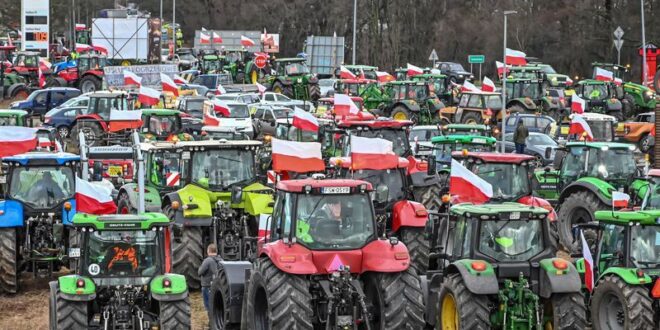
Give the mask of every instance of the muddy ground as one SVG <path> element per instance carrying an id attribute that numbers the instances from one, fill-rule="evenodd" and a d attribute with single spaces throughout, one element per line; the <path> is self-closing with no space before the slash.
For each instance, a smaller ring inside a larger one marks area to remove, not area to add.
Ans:
<path id="1" fill-rule="evenodd" d="M 34 330 L 48 329 L 48 279 L 40 279 L 34 280 L 30 274 L 24 274 L 21 284 L 21 292 L 15 295 L 0 295 L 0 329 L 7 330 L 23 330 L 27 329 Z M 191 292 L 192 329 L 197 330 L 207 329 L 208 320 L 204 308 L 201 296 L 201 291 Z"/>

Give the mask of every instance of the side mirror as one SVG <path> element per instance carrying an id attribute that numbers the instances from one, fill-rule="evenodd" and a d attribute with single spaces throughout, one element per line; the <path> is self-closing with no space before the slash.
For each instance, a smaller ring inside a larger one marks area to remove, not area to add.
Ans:
<path id="1" fill-rule="evenodd" d="M 382 184 L 376 187 L 375 201 L 378 203 L 383 203 L 387 202 L 389 194 L 389 189 L 386 185 Z"/>
<path id="2" fill-rule="evenodd" d="M 427 172 L 428 175 L 435 175 L 437 172 L 437 167 L 436 158 L 434 157 L 428 157 L 427 160 L 428 161 Z"/>
<path id="3" fill-rule="evenodd" d="M 561 165 L 567 153 L 567 151 L 563 149 L 557 149 L 555 153 L 555 157 L 553 161 L 553 167 L 556 169 L 560 169 L 561 167 Z"/>
<path id="4" fill-rule="evenodd" d="M 231 200 L 231 204 L 240 204 L 242 201 L 242 188 L 237 186 L 233 186 L 231 191 L 231 195 L 230 200 Z"/>

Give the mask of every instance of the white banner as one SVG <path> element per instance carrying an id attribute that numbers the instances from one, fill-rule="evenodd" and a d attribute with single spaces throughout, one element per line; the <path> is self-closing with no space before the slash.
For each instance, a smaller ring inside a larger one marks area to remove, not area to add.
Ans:
<path id="1" fill-rule="evenodd" d="M 161 89 L 161 83 L 160 74 L 162 73 L 171 77 L 178 73 L 177 65 L 171 64 L 156 65 L 144 65 L 122 66 L 108 66 L 104 67 L 104 79 L 108 87 L 123 88 L 124 86 L 124 80 L 123 71 L 128 71 L 133 73 L 142 78 L 141 83 L 145 86 L 155 88 L 159 90 Z"/>

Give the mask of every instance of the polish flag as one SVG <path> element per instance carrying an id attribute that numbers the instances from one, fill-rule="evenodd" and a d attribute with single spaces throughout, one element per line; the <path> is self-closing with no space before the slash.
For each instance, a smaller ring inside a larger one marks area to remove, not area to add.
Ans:
<path id="1" fill-rule="evenodd" d="M 585 276 L 584 274 L 585 285 L 589 292 L 593 292 L 594 282 L 594 277 L 593 268 L 594 262 L 587 242 L 584 236 L 582 231 L 580 231 L 580 234 L 582 246 L 582 251 L 585 267 Z"/>
<path id="2" fill-rule="evenodd" d="M 203 121 L 204 125 L 207 126 L 220 126 L 220 122 L 219 118 L 215 115 L 215 102 L 213 102 L 214 104 L 214 110 L 213 112 L 209 111 L 208 110 L 204 112 Z"/>
<path id="3" fill-rule="evenodd" d="M 108 54 L 108 51 L 106 47 L 98 44 L 93 44 L 92 47 L 96 52 L 103 54 Z"/>
<path id="4" fill-rule="evenodd" d="M 251 39 L 247 37 L 243 36 L 241 36 L 241 42 L 240 40 L 241 45 L 246 47 L 250 47 L 255 45 L 255 42 Z"/>
<path id="5" fill-rule="evenodd" d="M 357 79 L 357 76 L 350 71 L 350 70 L 343 66 L 340 66 L 340 79 Z"/>
<path id="6" fill-rule="evenodd" d="M 575 134 L 581 136 L 586 133 L 585 139 L 588 141 L 592 141 L 594 137 L 589 125 L 586 121 L 581 115 L 577 114 L 573 114 L 571 117 L 570 125 L 568 134 Z"/>
<path id="7" fill-rule="evenodd" d="M 630 200 L 630 196 L 627 194 L 622 192 L 616 191 L 612 191 L 612 206 L 615 208 L 627 208 Z"/>
<path id="8" fill-rule="evenodd" d="M 294 112 L 292 126 L 304 131 L 318 132 L 319 128 L 319 123 L 315 116 L 308 112 L 296 107 Z"/>
<path id="9" fill-rule="evenodd" d="M 209 44 L 210 42 L 210 37 L 209 35 L 204 33 L 200 33 L 200 43 L 203 44 Z"/>
<path id="10" fill-rule="evenodd" d="M 166 185 L 169 187 L 174 187 L 179 185 L 181 177 L 181 173 L 176 171 L 172 171 L 167 173 L 166 172 L 165 178 L 166 176 Z"/>
<path id="11" fill-rule="evenodd" d="M 325 165 L 321 153 L 321 144 L 317 142 L 301 142 L 280 140 L 273 137 L 272 142 L 272 167 L 276 172 L 289 171 L 300 173 L 323 171 L 325 170 Z"/>
<path id="12" fill-rule="evenodd" d="M 168 75 L 161 73 L 160 74 L 162 86 L 162 90 L 172 92 L 175 96 L 179 97 L 179 90 L 177 85 Z"/>
<path id="13" fill-rule="evenodd" d="M 77 23 L 76 25 L 75 23 L 75 30 L 77 31 L 81 31 L 86 29 L 86 25 L 84 24 Z"/>
<path id="14" fill-rule="evenodd" d="M 136 129 L 140 128 L 143 124 L 142 119 L 142 110 L 123 110 L 111 109 L 110 113 L 109 122 L 109 132 L 115 132 L 127 129 Z"/>
<path id="15" fill-rule="evenodd" d="M 526 58 L 526 54 L 524 52 L 520 51 L 514 50 L 507 48 L 505 54 L 505 63 L 506 63 L 510 65 L 517 65 L 522 66 L 527 64 Z"/>
<path id="16" fill-rule="evenodd" d="M 595 80 L 604 81 L 608 81 L 606 82 L 612 81 L 614 80 L 614 76 L 613 72 L 597 67 L 596 69 L 595 76 Z"/>
<path id="17" fill-rule="evenodd" d="M 614 78 L 614 83 L 618 86 L 620 86 L 623 82 L 621 78 Z"/>
<path id="18" fill-rule="evenodd" d="M 127 85 L 132 85 L 141 86 L 141 80 L 142 78 L 138 76 L 134 73 L 129 71 L 124 70 L 123 73 L 124 81 L 124 85 L 129 86 Z"/>
<path id="19" fill-rule="evenodd" d="M 76 206 L 76 211 L 80 213 L 93 214 L 99 215 L 106 214 L 113 214 L 117 212 L 117 207 L 114 202 L 111 195 L 111 190 L 104 186 L 91 184 L 90 182 L 83 180 L 77 177 L 75 182 L 76 186 L 75 198 Z"/>
<path id="20" fill-rule="evenodd" d="M 575 94 L 574 93 L 571 97 L 571 112 L 581 114 L 585 112 L 586 108 L 586 101 Z"/>
<path id="21" fill-rule="evenodd" d="M 176 84 L 184 84 L 182 85 L 188 84 L 188 81 L 184 78 L 177 74 L 175 74 L 173 79 Z"/>
<path id="22" fill-rule="evenodd" d="M 39 67 L 38 70 L 38 83 L 40 88 L 44 88 L 46 84 L 46 80 L 44 75 L 41 69 L 41 67 Z"/>
<path id="23" fill-rule="evenodd" d="M 493 195 L 492 185 L 469 170 L 453 158 L 451 162 L 450 183 L 449 194 L 451 195 L 457 196 L 460 202 L 469 202 L 479 204 L 487 202 Z"/>
<path id="24" fill-rule="evenodd" d="M 396 80 L 394 76 L 393 76 L 387 72 L 381 71 L 376 71 L 377 78 L 379 82 L 384 83 Z"/>
<path id="25" fill-rule="evenodd" d="M 485 92 L 495 92 L 495 87 L 496 89 L 494 82 L 487 77 L 484 77 L 482 84 L 481 90 Z"/>
<path id="26" fill-rule="evenodd" d="M 257 82 L 255 82 L 256 85 L 259 93 L 262 97 L 266 91 L 266 87 Z"/>
<path id="27" fill-rule="evenodd" d="M 38 141 L 37 134 L 36 136 L 37 129 L 28 127 L 8 126 L 3 126 L 0 130 L 0 157 L 6 157 L 24 153 L 33 150 L 37 147 Z"/>
<path id="28" fill-rule="evenodd" d="M 140 86 L 139 91 L 138 97 L 138 101 L 143 105 L 152 106 L 158 104 L 160 100 L 160 92 L 154 89 L 142 86 Z"/>
<path id="29" fill-rule="evenodd" d="M 399 158 L 393 151 L 393 142 L 380 138 L 369 138 L 350 135 L 350 142 L 351 166 L 352 170 L 363 169 L 382 170 L 396 168 L 398 165 Z"/>
<path id="30" fill-rule="evenodd" d="M 407 63 L 407 75 L 409 76 L 413 76 L 423 74 L 423 70 L 420 68 L 409 63 Z"/>
<path id="31" fill-rule="evenodd" d="M 214 43 L 223 43 L 223 40 L 220 35 L 215 32 L 212 32 L 213 42 Z"/>
<path id="32" fill-rule="evenodd" d="M 482 90 L 478 88 L 475 85 L 470 82 L 466 80 L 465 80 L 462 86 L 461 87 L 461 92 L 478 92 Z"/>
<path id="33" fill-rule="evenodd" d="M 334 111 L 335 115 L 341 116 L 354 115 L 360 112 L 358 107 L 348 95 L 344 94 L 334 94 Z"/>
<path id="34" fill-rule="evenodd" d="M 504 63 L 497 61 L 496 62 L 497 72 L 499 77 L 501 78 L 504 71 Z M 507 66 L 507 75 L 510 70 L 508 69 L 512 66 L 508 65 Z"/>
<path id="35" fill-rule="evenodd" d="M 216 88 L 215 95 L 219 96 L 227 93 L 223 86 L 221 84 L 217 84 L 219 85 Z"/>
<path id="36" fill-rule="evenodd" d="M 216 115 L 220 115 L 224 117 L 229 117 L 231 112 L 231 110 L 228 104 L 222 101 L 217 99 L 212 100 L 214 112 Z"/>
<path id="37" fill-rule="evenodd" d="M 93 47 L 89 45 L 85 44 L 76 43 L 75 46 L 75 51 L 79 53 L 81 53 L 89 51 L 93 49 Z"/>

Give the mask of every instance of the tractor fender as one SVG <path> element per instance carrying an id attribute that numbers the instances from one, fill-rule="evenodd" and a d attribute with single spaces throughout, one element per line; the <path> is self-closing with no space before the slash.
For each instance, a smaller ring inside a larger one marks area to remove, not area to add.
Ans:
<path id="1" fill-rule="evenodd" d="M 276 81 L 281 83 L 282 85 L 286 86 L 290 86 L 294 84 L 294 80 L 292 79 L 277 79 Z M 274 86 L 274 83 L 273 84 Z"/>
<path id="2" fill-rule="evenodd" d="M 420 110 L 420 105 L 416 101 L 410 100 L 403 100 L 396 102 L 388 108 L 393 109 L 398 106 L 402 106 L 406 108 L 411 112 L 419 112 Z"/>
<path id="3" fill-rule="evenodd" d="M 544 298 L 548 298 L 555 293 L 567 293 L 580 292 L 581 288 L 581 280 L 578 272 L 575 266 L 569 262 L 559 258 L 541 259 L 540 264 L 542 270 L 540 276 L 540 286 L 539 295 Z M 563 270 L 557 269 L 553 263 L 558 260 L 562 262 L 568 267 Z"/>
<path id="4" fill-rule="evenodd" d="M 413 201 L 403 200 L 395 203 L 392 210 L 392 231 L 397 233 L 400 227 L 425 227 L 428 220 L 428 212 L 423 204 Z"/>
<path id="5" fill-rule="evenodd" d="M 567 186 L 567 187 L 563 189 L 559 197 L 559 203 L 561 204 L 565 198 L 574 193 L 578 191 L 585 190 L 593 192 L 599 199 L 602 202 L 607 205 L 611 205 L 611 195 L 609 191 L 617 190 L 613 186 L 606 182 L 596 178 L 581 178 Z"/>
<path id="6" fill-rule="evenodd" d="M 227 283 L 227 290 L 229 297 L 229 306 L 225 307 L 229 309 L 229 323 L 240 323 L 242 311 L 242 305 L 245 291 L 246 277 L 246 272 L 252 268 L 252 264 L 247 261 L 219 261 L 219 268 L 223 268 L 226 275 Z M 216 285 L 212 284 L 211 287 L 216 289 Z"/>
<path id="7" fill-rule="evenodd" d="M 560 103 L 558 99 L 551 97 L 545 97 L 540 101 L 542 101 L 542 105 L 544 110 L 552 110 L 559 109 L 560 107 Z"/>
<path id="8" fill-rule="evenodd" d="M 509 109 L 514 106 L 519 106 L 523 108 L 524 109 L 532 111 L 536 111 L 536 106 L 531 99 L 528 102 L 527 99 L 514 99 L 510 101 L 509 101 L 506 108 Z"/>
<path id="9" fill-rule="evenodd" d="M 362 248 L 362 265 L 360 273 L 371 272 L 391 273 L 392 272 L 402 272 L 408 269 L 410 264 L 410 258 L 407 247 L 400 241 L 393 245 L 391 244 L 390 240 L 384 239 L 378 239 L 371 242 Z M 402 256 L 407 256 L 406 258 L 402 258 Z"/>
<path id="10" fill-rule="evenodd" d="M 621 101 L 613 98 L 606 101 L 605 105 L 607 112 L 616 111 L 621 111 L 623 107 Z"/>
<path id="11" fill-rule="evenodd" d="M 179 225 L 192 226 L 210 226 L 212 222 L 213 211 L 212 206 L 215 200 L 211 200 L 211 197 L 209 191 L 195 184 L 189 184 L 175 192 L 168 194 L 167 195 L 170 201 L 178 200 L 180 206 L 175 215 L 175 223 Z"/>
<path id="12" fill-rule="evenodd" d="M 478 260 L 465 259 L 458 260 L 449 265 L 447 269 L 447 273 L 450 274 L 456 273 L 460 274 L 466 286 L 471 293 L 479 295 L 496 294 L 499 292 L 499 287 L 496 274 L 490 263 L 483 261 L 478 261 L 486 264 L 486 268 L 484 271 L 478 272 L 472 269 L 471 264 Z"/>
<path id="13" fill-rule="evenodd" d="M 23 206 L 20 202 L 12 200 L 5 200 L 0 202 L 0 210 L 4 211 L 0 217 L 0 228 L 19 227 L 24 227 L 24 211 Z"/>
<path id="14" fill-rule="evenodd" d="M 174 202 L 178 202 L 180 206 L 179 209 L 174 211 L 174 224 L 178 226 L 210 226 L 212 223 L 212 216 L 198 218 L 186 217 L 184 216 L 184 212 L 182 208 L 183 204 L 182 200 L 177 192 L 173 192 L 164 196 L 162 203 L 163 207 L 170 205 Z"/>
<path id="15" fill-rule="evenodd" d="M 307 275 L 316 274 L 319 272 L 313 261 L 312 252 L 300 244 L 286 244 L 283 240 L 279 240 L 269 244 L 265 244 L 261 250 L 260 257 L 267 256 L 273 263 L 276 267 L 284 272 L 299 275 Z"/>
<path id="16" fill-rule="evenodd" d="M 57 284 L 59 288 L 59 296 L 65 300 L 76 301 L 90 301 L 96 299 L 96 290 L 95 283 L 90 278 L 83 276 L 73 274 L 71 275 L 60 276 L 57 281 Z M 80 278 L 83 280 L 85 284 L 83 288 L 77 288 L 77 282 Z"/>
<path id="17" fill-rule="evenodd" d="M 185 299 L 188 295 L 188 286 L 184 275 L 168 273 L 167 274 L 159 275 L 154 277 L 149 284 L 149 286 L 152 298 L 158 301 L 176 301 Z M 164 284 L 165 280 L 170 280 L 170 286 L 165 288 Z"/>
<path id="18" fill-rule="evenodd" d="M 437 321 L 437 313 L 436 308 L 438 301 L 440 297 L 440 293 L 442 284 L 444 278 L 442 274 L 438 273 L 432 273 L 430 278 L 430 279 L 425 275 L 420 276 L 421 283 L 424 297 L 424 301 L 426 308 L 425 318 L 427 323 L 431 325 L 435 325 Z"/>
<path id="19" fill-rule="evenodd" d="M 637 269 L 633 268 L 613 267 L 609 267 L 602 273 L 600 277 L 609 276 L 617 276 L 630 285 L 648 285 L 653 283 L 653 279 L 645 272 L 643 277 L 637 277 Z"/>

